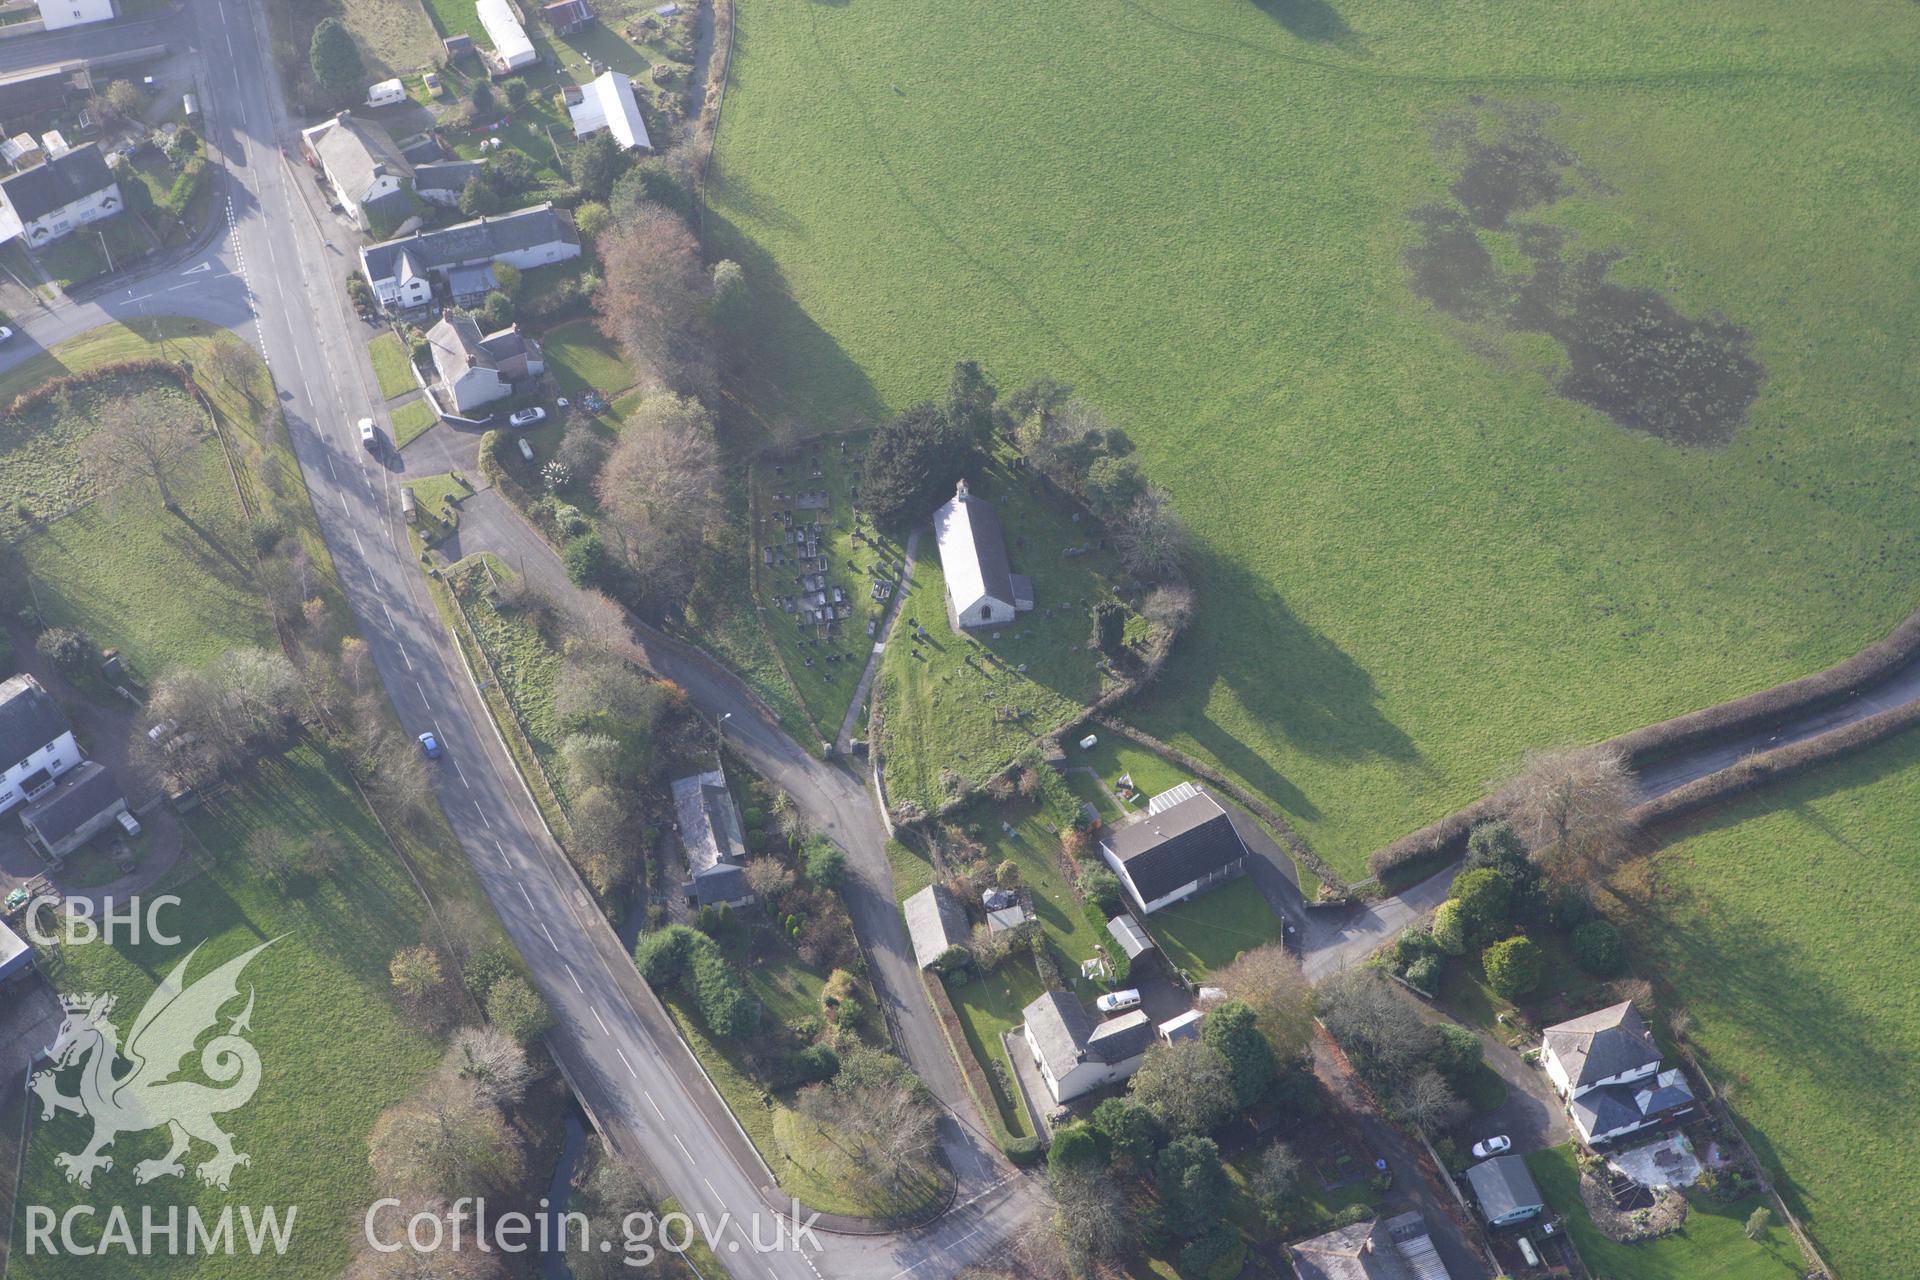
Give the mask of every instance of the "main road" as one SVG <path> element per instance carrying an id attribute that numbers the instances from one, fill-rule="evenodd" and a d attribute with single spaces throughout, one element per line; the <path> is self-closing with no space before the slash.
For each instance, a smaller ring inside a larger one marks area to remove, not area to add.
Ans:
<path id="1" fill-rule="evenodd" d="M 272 371 L 300 466 L 351 607 L 399 716 L 410 733 L 433 729 L 447 749 L 436 785 L 449 822 L 557 1018 L 551 1048 L 614 1147 L 644 1166 L 687 1212 L 724 1227 L 714 1251 L 735 1276 L 783 1280 L 938 1278 L 996 1252 L 1042 1208 L 1030 1181 L 1012 1174 L 973 1127 L 952 1060 L 923 1005 L 909 1021 L 898 1017 L 919 993 L 903 992 L 899 922 L 885 889 L 882 836 L 857 784 L 809 758 L 752 705 L 725 701 L 744 749 L 767 762 L 815 821 L 850 844 L 864 891 L 852 895 L 869 951 L 903 1034 L 903 1051 L 948 1107 L 941 1134 L 960 1183 L 954 1207 L 928 1228 L 883 1235 L 814 1234 L 767 1252 L 756 1245 L 775 1236 L 776 1181 L 704 1076 L 538 816 L 437 616 L 402 531 L 391 452 L 371 455 L 360 447 L 355 422 L 366 415 L 387 426 L 365 352 L 366 330 L 349 311 L 340 283 L 345 264 L 327 240 L 347 241 L 320 222 L 298 184 L 314 181 L 305 167 L 289 160 L 299 125 L 286 118 L 262 10 L 243 0 L 189 0 L 169 34 L 203 53 L 204 133 L 227 178 L 221 193 L 229 232 L 213 247 L 93 298 L 15 317 L 23 336 L 0 357 L 0 368 L 99 324 L 186 313 L 234 328 L 258 347 Z"/>

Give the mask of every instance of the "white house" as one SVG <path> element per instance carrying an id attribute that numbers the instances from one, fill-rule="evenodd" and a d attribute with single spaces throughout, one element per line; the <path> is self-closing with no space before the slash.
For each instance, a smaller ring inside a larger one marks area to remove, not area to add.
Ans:
<path id="1" fill-rule="evenodd" d="M 585 138 L 604 129 L 609 131 L 620 147 L 626 150 L 651 150 L 651 143 L 634 95 L 631 79 L 623 73 L 608 71 L 586 85 L 567 90 L 568 108 L 577 139 Z"/>
<path id="2" fill-rule="evenodd" d="M 0 243 L 20 236 L 30 248 L 52 243 L 82 226 L 116 214 L 124 208 L 120 189 L 97 144 L 89 143 L 48 158 L 45 163 L 0 179 Z"/>
<path id="3" fill-rule="evenodd" d="M 535 62 L 537 54 L 520 21 L 508 0 L 477 0 L 476 9 L 477 15 L 493 44 L 499 60 L 508 71 L 515 70 Z"/>
<path id="4" fill-rule="evenodd" d="M 112 0 L 38 0 L 37 7 L 44 29 L 50 31 L 78 25 L 111 20 L 117 17 Z"/>
<path id="5" fill-rule="evenodd" d="M 970 494 L 964 478 L 957 484 L 955 497 L 935 512 L 934 525 L 947 592 L 949 623 L 957 630 L 1012 622 L 1018 613 L 1034 608 L 1034 593 L 1031 578 L 1011 573 L 1002 528 L 992 504 Z"/>
<path id="6" fill-rule="evenodd" d="M 1547 1028 L 1543 1034 L 1542 1064 L 1565 1104 L 1576 1129 L 1589 1145 L 1602 1145 L 1691 1113 L 1696 1099 L 1682 1070 L 1662 1070 L 1662 1056 L 1641 1015 L 1629 1000 Z"/>
<path id="7" fill-rule="evenodd" d="M 577 258 L 583 250 L 570 214 L 549 202 L 504 214 L 487 216 L 434 231 L 417 231 L 410 235 L 365 246 L 360 253 L 363 270 L 381 306 L 393 310 L 407 310 L 431 302 L 436 281 L 450 282 L 453 272 L 505 262 L 523 270 Z"/>
<path id="8" fill-rule="evenodd" d="M 59 776 L 76 767 L 84 759 L 64 714 L 34 676 L 22 674 L 0 681 L 0 771 L 0 812 L 5 812 L 22 803 L 37 800 L 51 792 Z"/>
<path id="9" fill-rule="evenodd" d="M 1104 831 L 1099 842 L 1100 852 L 1142 914 L 1148 914 L 1195 895 L 1244 871 L 1246 848 L 1225 809 L 1208 791 L 1189 781 L 1152 798 L 1146 812 L 1134 822 Z"/>
<path id="10" fill-rule="evenodd" d="M 544 360 L 538 343 L 512 326 L 483 336 L 471 317 L 463 313 L 451 312 L 429 330 L 426 337 L 438 378 L 454 413 L 462 414 L 513 394 L 515 383 L 544 374 Z"/>
<path id="11" fill-rule="evenodd" d="M 1023 1036 L 1055 1103 L 1065 1103 L 1092 1090 L 1127 1079 L 1140 1067 L 1146 1050 L 1157 1038 L 1156 1027 L 1140 1009 L 1098 1024 L 1072 993 L 1049 990 L 1025 1008 Z"/>
<path id="12" fill-rule="evenodd" d="M 671 786 L 679 832 L 688 858 L 690 878 L 682 887 L 689 903 L 698 906 L 745 905 L 755 901 L 744 872 L 747 859 L 740 816 L 723 773 L 717 769 L 677 779 Z"/>
<path id="13" fill-rule="evenodd" d="M 368 229 L 376 217 L 402 217 L 411 207 L 414 185 L 414 171 L 387 130 L 376 122 L 362 120 L 343 110 L 333 117 L 302 131 L 303 143 L 321 167 L 338 201 L 359 228 Z"/>

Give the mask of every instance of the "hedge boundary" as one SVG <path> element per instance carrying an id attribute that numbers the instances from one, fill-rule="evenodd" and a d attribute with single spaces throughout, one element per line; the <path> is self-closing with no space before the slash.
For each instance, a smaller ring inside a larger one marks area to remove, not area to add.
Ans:
<path id="1" fill-rule="evenodd" d="M 1017 1166 L 1031 1165 L 1045 1153 L 1045 1147 L 1037 1137 L 1017 1137 L 1008 1130 L 1002 1120 L 984 1067 L 967 1046 L 964 1028 L 946 990 L 944 981 L 921 970 L 920 979 L 939 1020 L 951 1054 L 959 1066 L 966 1086 L 993 1139 L 1004 1155 Z M 1016 1096 L 1015 1102 L 1024 1105 L 1024 1101 Z"/>
<path id="2" fill-rule="evenodd" d="M 1768 722 L 1820 709 L 1880 683 L 1920 657 L 1920 609 L 1897 623 L 1887 635 L 1849 658 L 1822 671 L 1726 702 L 1622 734 L 1606 743 L 1621 750 L 1635 768 L 1661 757 L 1721 736 L 1765 726 Z"/>
<path id="3" fill-rule="evenodd" d="M 1630 817 L 1643 833 L 1774 782 L 1782 780 L 1876 744 L 1920 724 L 1920 700 L 1778 748 L 1742 758 L 1734 764 L 1686 784 L 1635 808 Z"/>

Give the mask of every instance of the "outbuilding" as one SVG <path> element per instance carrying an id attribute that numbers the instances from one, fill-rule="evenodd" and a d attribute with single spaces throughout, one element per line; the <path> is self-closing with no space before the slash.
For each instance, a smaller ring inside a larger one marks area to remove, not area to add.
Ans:
<path id="1" fill-rule="evenodd" d="M 55 865 L 114 821 L 129 808 L 117 782 L 101 764 L 88 760 L 63 775 L 50 794 L 26 807 L 20 818 L 30 843 Z"/>
<path id="2" fill-rule="evenodd" d="M 1499 1227 L 1529 1220 L 1544 1211 L 1544 1201 L 1522 1157 L 1514 1153 L 1488 1159 L 1470 1167 L 1465 1174 L 1483 1215 L 1490 1226 Z"/>

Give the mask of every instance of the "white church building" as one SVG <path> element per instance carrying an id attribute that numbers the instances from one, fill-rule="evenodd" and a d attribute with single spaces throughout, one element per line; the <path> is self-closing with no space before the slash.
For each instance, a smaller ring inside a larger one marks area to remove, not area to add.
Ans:
<path id="1" fill-rule="evenodd" d="M 1001 525 L 992 503 L 970 494 L 964 478 L 957 484 L 955 497 L 935 512 L 934 525 L 946 587 L 949 622 L 957 630 L 1011 623 L 1019 613 L 1033 609 L 1035 602 L 1031 578 L 1011 572 Z"/>

